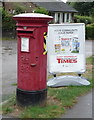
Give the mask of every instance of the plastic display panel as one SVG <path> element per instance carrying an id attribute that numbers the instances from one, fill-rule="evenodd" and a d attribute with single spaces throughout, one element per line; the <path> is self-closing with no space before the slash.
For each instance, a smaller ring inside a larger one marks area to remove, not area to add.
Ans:
<path id="1" fill-rule="evenodd" d="M 50 24 L 48 28 L 48 38 L 47 42 L 48 56 L 48 62 L 49 72 L 53 73 L 68 72 L 74 72 L 81 73 L 85 72 L 85 41 L 85 25 L 82 23 L 71 23 L 67 24 Z"/>

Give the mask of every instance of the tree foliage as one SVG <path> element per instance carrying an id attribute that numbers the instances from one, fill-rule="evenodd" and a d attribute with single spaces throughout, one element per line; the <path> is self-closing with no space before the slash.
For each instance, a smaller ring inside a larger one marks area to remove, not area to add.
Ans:
<path id="1" fill-rule="evenodd" d="M 20 6 L 16 5 L 15 11 L 15 15 L 16 14 L 24 13 L 25 12 L 25 8 L 22 6 Z"/>
<path id="2" fill-rule="evenodd" d="M 48 15 L 50 13 L 44 8 L 41 7 L 37 9 L 33 12 L 35 13 L 39 13 Z"/>
<path id="3" fill-rule="evenodd" d="M 12 15 L 7 12 L 7 11 L 2 8 L 1 10 L 2 14 L 2 29 L 13 29 L 15 26 L 15 22 L 12 18 Z"/>
<path id="4" fill-rule="evenodd" d="M 92 2 L 77 2 L 71 3 L 73 2 L 68 2 L 68 4 L 69 4 L 77 10 L 79 15 L 86 16 L 92 16 L 93 13 L 94 15 L 94 1 Z"/>

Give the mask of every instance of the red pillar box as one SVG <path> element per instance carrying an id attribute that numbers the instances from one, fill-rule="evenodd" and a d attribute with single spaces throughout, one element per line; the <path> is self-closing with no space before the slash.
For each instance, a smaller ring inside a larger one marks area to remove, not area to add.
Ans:
<path id="1" fill-rule="evenodd" d="M 47 95 L 46 81 L 47 65 L 47 53 L 45 48 L 46 44 L 46 39 L 48 23 L 51 19 L 52 21 L 52 17 L 47 15 L 42 14 L 30 13 L 25 13 L 27 14 L 22 14 L 16 15 L 12 18 L 17 21 L 17 30 L 18 48 L 18 83 L 16 96 L 18 104 L 24 106 L 41 104 L 45 103 Z"/>

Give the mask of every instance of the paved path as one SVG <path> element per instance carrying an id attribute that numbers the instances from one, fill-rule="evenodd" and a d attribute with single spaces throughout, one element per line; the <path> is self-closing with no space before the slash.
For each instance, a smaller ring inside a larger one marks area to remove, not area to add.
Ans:
<path id="1" fill-rule="evenodd" d="M 86 57 L 93 55 L 94 55 L 94 47 L 92 47 L 94 44 L 94 39 L 93 41 L 91 40 L 86 40 L 85 43 L 85 52 L 86 50 L 85 54 L 86 52 Z"/>
<path id="2" fill-rule="evenodd" d="M 87 95 L 83 96 L 78 99 L 78 103 L 76 105 L 75 104 L 73 108 L 68 110 L 65 115 L 62 115 L 61 118 L 92 118 L 92 92 L 88 93 Z"/>

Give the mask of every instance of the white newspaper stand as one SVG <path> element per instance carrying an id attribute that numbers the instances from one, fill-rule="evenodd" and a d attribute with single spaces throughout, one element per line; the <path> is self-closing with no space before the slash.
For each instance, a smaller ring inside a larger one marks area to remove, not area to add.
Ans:
<path id="1" fill-rule="evenodd" d="M 55 73 L 53 74 L 60 73 L 71 72 L 75 72 L 79 74 L 80 74 L 84 73 L 86 69 L 85 66 L 86 65 L 85 60 L 85 27 L 84 23 L 70 23 L 66 24 L 50 24 L 48 28 L 48 38 L 47 42 L 48 58 L 48 69 L 50 73 Z M 86 79 L 81 77 L 75 76 L 60 76 L 62 77 L 57 77 L 49 80 L 47 84 L 49 86 L 54 86 L 52 87 L 58 86 L 75 85 L 81 85 L 81 84 L 88 85 L 90 84 Z M 79 84 L 79 80 L 81 83 Z M 60 83 L 57 82 L 61 81 L 60 82 Z M 78 83 L 77 81 L 78 79 Z"/>

